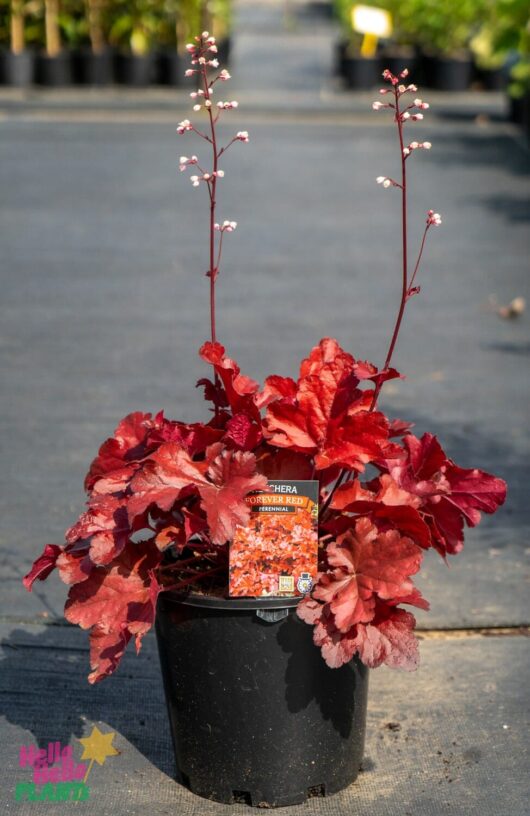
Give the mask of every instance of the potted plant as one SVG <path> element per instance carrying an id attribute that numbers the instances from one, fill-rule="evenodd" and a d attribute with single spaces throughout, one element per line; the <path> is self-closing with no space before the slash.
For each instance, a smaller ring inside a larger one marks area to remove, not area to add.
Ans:
<path id="1" fill-rule="evenodd" d="M 165 0 L 157 34 L 156 75 L 156 84 L 175 86 L 182 84 L 183 64 L 183 55 L 179 53 L 178 45 L 179 41 L 179 22 L 181 15 L 187 10 L 198 6 L 197 0 L 193 0 L 193 4 L 179 0 Z M 197 15 L 197 22 L 193 30 L 199 30 L 199 15 Z"/>
<path id="2" fill-rule="evenodd" d="M 82 85 L 104 86 L 113 83 L 113 55 L 107 41 L 106 25 L 108 13 L 108 0 L 84 0 L 80 5 L 76 28 L 77 39 L 73 56 L 73 66 L 75 81 Z"/>
<path id="3" fill-rule="evenodd" d="M 33 80 L 33 74 L 34 60 L 32 51 L 26 48 L 25 21 L 26 15 L 30 14 L 35 7 L 35 3 L 24 0 L 11 0 L 9 7 L 9 48 L 0 50 L 0 83 L 13 86 L 24 87 L 31 84 Z"/>
<path id="4" fill-rule="evenodd" d="M 154 72 L 154 64 L 152 46 L 156 36 L 160 22 L 160 5 L 154 0 L 117 0 L 112 5 L 111 13 L 112 17 L 110 28 L 110 41 L 118 50 L 116 57 L 116 78 L 119 83 L 136 87 L 142 87 L 147 85 L 151 82 Z"/>
<path id="5" fill-rule="evenodd" d="M 43 53 L 37 54 L 35 65 L 35 79 L 37 83 L 48 86 L 57 87 L 72 84 L 72 70 L 70 53 L 62 47 L 61 36 L 60 16 L 61 12 L 60 0 L 44 0 L 45 49 Z"/>
<path id="6" fill-rule="evenodd" d="M 487 15 L 487 5 L 485 0 L 406 0 L 401 12 L 403 24 L 411 33 L 422 48 L 424 80 L 430 85 L 441 90 L 459 91 L 466 90 L 471 83 L 473 71 L 473 62 L 470 47 L 470 41 L 480 28 Z"/>
<path id="7" fill-rule="evenodd" d="M 335 13 L 338 18 L 341 30 L 341 37 L 337 45 L 337 73 L 344 78 L 346 84 L 349 88 L 361 90 L 373 88 L 379 82 L 381 67 L 381 62 L 378 54 L 370 55 L 363 55 L 361 51 L 363 36 L 359 33 L 353 30 L 351 13 L 354 3 L 350 0 L 335 0 Z"/>
<path id="8" fill-rule="evenodd" d="M 220 120 L 238 105 L 222 93 L 230 75 L 218 67 L 216 40 L 205 32 L 187 47 L 192 61 L 186 73 L 198 81 L 193 103 L 198 122 L 181 121 L 177 133 L 204 141 L 200 157 L 190 150 L 180 158 L 180 168 L 208 201 L 208 286 L 210 309 L 210 338 L 199 351 L 212 374 L 198 381 L 212 414 L 208 422 L 185 423 L 142 412 L 129 414 L 101 447 L 87 474 L 88 508 L 66 533 L 66 545 L 48 544 L 23 581 L 27 589 L 56 569 L 70 587 L 65 618 L 90 631 L 90 682 L 96 683 L 115 670 L 130 640 L 137 648 L 155 621 L 180 781 L 201 795 L 220 801 L 275 806 L 304 801 L 309 795 L 334 793 L 352 782 L 359 771 L 364 739 L 368 669 L 383 664 L 412 671 L 419 661 L 414 616 L 402 606 L 429 607 L 413 583 L 426 550 L 433 549 L 446 561 L 462 549 L 464 524 L 475 527 L 483 512 L 493 513 L 505 498 L 504 482 L 479 470 L 461 468 L 448 458 L 434 435 L 416 438 L 407 422 L 386 417 L 377 403 L 385 382 L 399 376 L 391 362 L 406 308 L 419 294 L 418 275 L 427 237 L 442 219 L 429 210 L 418 255 L 411 261 L 408 234 L 407 172 L 412 161 L 431 144 L 414 140 L 414 131 L 428 106 L 402 73 L 399 78 L 385 70 L 385 85 L 373 107 L 391 112 L 396 126 L 400 173 L 376 179 L 382 187 L 398 194 L 401 217 L 401 299 L 382 369 L 343 350 L 335 339 L 323 338 L 302 362 L 298 378 L 269 376 L 262 389 L 227 355 L 216 334 L 216 290 L 220 275 L 223 245 L 238 224 L 216 213 L 224 183 L 223 156 L 235 145 L 249 141 L 246 130 L 221 139 Z M 297 597 L 227 598 L 230 540 L 249 520 L 248 494 L 266 488 L 270 479 L 318 480 L 320 492 L 319 576 L 315 586 L 304 585 Z"/>

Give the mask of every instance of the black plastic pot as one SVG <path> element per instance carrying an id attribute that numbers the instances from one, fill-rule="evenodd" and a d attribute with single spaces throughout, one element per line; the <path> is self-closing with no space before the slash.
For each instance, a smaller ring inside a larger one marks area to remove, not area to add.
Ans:
<path id="1" fill-rule="evenodd" d="M 113 61 L 113 53 L 109 50 L 95 52 L 88 48 L 76 50 L 72 56 L 73 72 L 75 82 L 82 85 L 100 86 L 105 86 L 113 83 L 114 78 Z"/>
<path id="2" fill-rule="evenodd" d="M 487 70 L 483 69 L 479 70 L 479 78 L 484 88 L 491 91 L 502 91 L 506 89 L 507 83 L 507 73 L 502 67 L 497 69 L 493 69 Z"/>
<path id="3" fill-rule="evenodd" d="M 217 57 L 221 66 L 226 67 L 230 62 L 232 46 L 232 42 L 231 37 L 226 37 L 217 43 L 218 48 Z"/>
<path id="4" fill-rule="evenodd" d="M 144 87 L 149 85 L 153 77 L 154 62 L 152 54 L 141 55 L 127 54 L 116 54 L 115 63 L 115 76 L 118 83 L 134 87 Z"/>
<path id="5" fill-rule="evenodd" d="M 185 65 L 176 50 L 171 49 L 161 51 L 156 54 L 156 80 L 157 84 L 174 87 L 184 84 L 184 75 L 187 65 Z"/>
<path id="6" fill-rule="evenodd" d="M 473 65 L 471 57 L 461 59 L 437 56 L 434 61 L 433 69 L 434 67 L 433 87 L 439 90 L 448 91 L 464 91 L 468 89 L 471 83 L 473 71 Z"/>
<path id="7" fill-rule="evenodd" d="M 33 82 L 34 70 L 34 54 L 30 51 L 24 51 L 16 54 L 10 51 L 2 50 L 0 53 L 0 84 L 18 87 L 25 87 L 29 85 Z"/>
<path id="8" fill-rule="evenodd" d="M 418 60 L 418 56 L 413 49 L 387 49 L 381 53 L 380 60 L 383 69 L 387 68 L 397 77 L 406 67 L 409 71 L 409 76 L 406 81 L 407 84 L 410 81 L 415 82 L 417 79 L 416 72 Z"/>
<path id="9" fill-rule="evenodd" d="M 65 51 L 53 57 L 43 54 L 37 54 L 35 61 L 35 83 L 50 87 L 61 87 L 71 85 L 73 81 L 71 54 Z"/>
<path id="10" fill-rule="evenodd" d="M 346 55 L 344 58 L 344 67 L 346 83 L 351 89 L 370 89 L 380 83 L 382 70 L 381 65 L 381 61 L 379 57 L 368 58 L 358 57 L 350 57 Z"/>
<path id="11" fill-rule="evenodd" d="M 200 796 L 223 803 L 244 802 L 254 806 L 275 807 L 301 803 L 311 796 L 331 795 L 355 781 L 363 757 L 368 681 L 368 670 L 356 659 L 339 669 L 328 669 L 312 640 L 312 628 L 298 619 L 295 613 L 297 599 L 241 599 L 225 601 L 196 595 L 183 601 L 166 593 L 159 598 L 156 630 L 177 766 L 177 780 Z"/>

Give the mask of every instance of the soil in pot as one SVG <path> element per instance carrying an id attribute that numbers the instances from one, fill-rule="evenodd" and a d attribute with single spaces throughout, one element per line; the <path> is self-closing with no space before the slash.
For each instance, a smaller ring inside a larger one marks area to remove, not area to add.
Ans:
<path id="1" fill-rule="evenodd" d="M 34 76 L 34 56 L 32 52 L 28 50 L 17 53 L 3 49 L 0 53 L 0 84 L 16 87 L 25 87 L 32 84 Z"/>
<path id="2" fill-rule="evenodd" d="M 118 83 L 134 87 L 145 87 L 149 85 L 153 79 L 154 63 L 152 54 L 141 55 L 121 53 L 116 55 L 115 62 L 115 76 Z"/>
<path id="3" fill-rule="evenodd" d="M 101 86 L 112 84 L 114 80 L 113 55 L 110 50 L 95 52 L 89 48 L 83 48 L 76 51 L 72 54 L 73 72 L 75 82 L 82 85 Z"/>
<path id="4" fill-rule="evenodd" d="M 346 83 L 349 88 L 361 90 L 374 88 L 381 80 L 381 71 L 382 73 L 381 61 L 379 57 L 371 57 L 365 58 L 358 56 L 350 57 L 346 54 L 344 61 Z"/>
<path id="5" fill-rule="evenodd" d="M 45 54 L 37 54 L 35 61 L 35 82 L 41 85 L 51 87 L 61 87 L 71 85 L 73 81 L 72 66 L 71 56 L 69 52 L 64 51 L 52 57 Z"/>
<path id="6" fill-rule="evenodd" d="M 345 788 L 356 779 L 363 756 L 368 680 L 368 670 L 356 659 L 339 669 L 328 669 L 312 639 L 312 629 L 296 617 L 296 599 L 244 599 L 225 601 L 197 595 L 183 602 L 165 593 L 159 600 L 156 629 L 177 765 L 177 779 L 198 795 L 223 803 L 242 802 L 255 806 L 276 807 L 300 803 L 315 795 L 330 795 Z"/>

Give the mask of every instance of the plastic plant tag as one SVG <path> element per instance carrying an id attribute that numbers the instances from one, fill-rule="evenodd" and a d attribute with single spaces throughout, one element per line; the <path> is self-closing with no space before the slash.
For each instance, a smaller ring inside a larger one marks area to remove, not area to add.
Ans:
<path id="1" fill-rule="evenodd" d="M 353 30 L 364 35 L 361 47 L 361 56 L 366 57 L 374 57 L 376 53 L 379 38 L 388 38 L 391 34 L 393 29 L 392 20 L 392 15 L 385 9 L 363 5 L 354 5 L 351 11 L 351 22 Z"/>
<path id="2" fill-rule="evenodd" d="M 311 590 L 316 580 L 318 561 L 318 505 L 319 481 L 284 481 L 270 480 L 267 491 L 257 491 L 247 495 L 246 502 L 250 505 L 251 513 L 248 525 L 238 527 L 230 547 L 229 593 L 231 597 L 290 597 L 303 596 Z"/>

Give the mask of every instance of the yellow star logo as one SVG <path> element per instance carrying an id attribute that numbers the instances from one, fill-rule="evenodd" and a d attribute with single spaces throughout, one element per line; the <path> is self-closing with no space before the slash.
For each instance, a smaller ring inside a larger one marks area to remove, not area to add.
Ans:
<path id="1" fill-rule="evenodd" d="M 89 737 L 79 739 L 84 749 L 80 760 L 90 760 L 90 764 L 83 781 L 85 782 L 95 760 L 100 765 L 103 765 L 106 759 L 111 756 L 119 755 L 120 752 L 111 744 L 115 736 L 115 732 L 110 732 L 103 734 L 95 725 Z"/>

